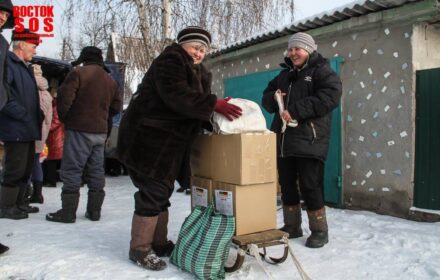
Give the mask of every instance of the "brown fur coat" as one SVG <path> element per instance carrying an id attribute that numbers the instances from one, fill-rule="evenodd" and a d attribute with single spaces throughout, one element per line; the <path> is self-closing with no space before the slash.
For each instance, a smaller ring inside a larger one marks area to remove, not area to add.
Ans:
<path id="1" fill-rule="evenodd" d="M 130 169 L 147 177 L 163 181 L 169 184 L 173 183 L 179 171 L 184 152 L 200 129 L 201 123 L 210 119 L 216 102 L 216 96 L 210 93 L 212 75 L 201 65 L 194 65 L 193 60 L 179 44 L 173 44 L 165 49 L 159 57 L 155 59 L 144 77 L 122 119 L 119 130 L 118 143 L 118 155 L 120 160 Z"/>

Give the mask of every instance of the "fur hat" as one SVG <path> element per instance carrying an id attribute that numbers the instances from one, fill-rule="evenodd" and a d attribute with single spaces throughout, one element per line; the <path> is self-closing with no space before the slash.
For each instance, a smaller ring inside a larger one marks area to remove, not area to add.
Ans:
<path id="1" fill-rule="evenodd" d="M 96 47 L 92 46 L 85 46 L 81 51 L 80 55 L 77 60 L 76 60 L 70 63 L 74 66 L 75 66 L 85 62 L 89 62 L 104 65 L 102 54 L 102 50 Z"/>
<path id="2" fill-rule="evenodd" d="M 188 26 L 179 32 L 177 38 L 178 44 L 183 45 L 181 44 L 192 42 L 198 42 L 210 47 L 211 41 L 211 34 L 206 30 L 201 27 L 197 26 Z"/>
<path id="3" fill-rule="evenodd" d="M 40 42 L 40 36 L 37 34 L 29 31 L 29 29 L 23 29 L 22 31 L 18 32 L 14 29 L 12 33 L 12 36 L 11 41 L 24 41 L 28 43 L 34 44 L 38 46 Z"/>
<path id="4" fill-rule="evenodd" d="M 8 20 L 7 21 L 1 29 L 6 29 L 13 28 L 15 24 L 14 22 L 13 9 L 13 5 L 11 1 L 12 0 L 3 0 L 1 1 L 0 2 L 0 10 L 3 10 L 8 12 L 9 14 Z"/>
<path id="5" fill-rule="evenodd" d="M 317 46 L 312 36 L 308 34 L 302 32 L 298 32 L 291 36 L 288 42 L 288 49 L 298 47 L 296 48 L 301 48 L 305 50 L 310 54 L 317 50 Z"/>

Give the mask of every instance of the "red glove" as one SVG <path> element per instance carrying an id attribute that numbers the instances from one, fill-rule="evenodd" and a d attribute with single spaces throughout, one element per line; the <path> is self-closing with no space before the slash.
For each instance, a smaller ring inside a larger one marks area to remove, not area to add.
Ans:
<path id="1" fill-rule="evenodd" d="M 240 117 L 242 114 L 242 109 L 239 107 L 233 104 L 229 104 L 228 102 L 231 98 L 232 97 L 228 97 L 223 99 L 218 99 L 214 108 L 214 111 L 221 114 L 226 117 L 229 121 L 233 121 L 235 117 L 236 118 Z"/>

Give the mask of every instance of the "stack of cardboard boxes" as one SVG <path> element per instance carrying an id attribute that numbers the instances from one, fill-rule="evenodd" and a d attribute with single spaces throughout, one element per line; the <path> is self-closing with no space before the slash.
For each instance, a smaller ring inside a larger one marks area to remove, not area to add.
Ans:
<path id="1" fill-rule="evenodd" d="M 276 228 L 276 195 L 277 191 L 276 144 L 276 134 L 269 133 L 254 133 L 226 135 L 200 135 L 193 145 L 193 149 L 191 157 L 192 179 L 192 207 L 199 205 L 206 206 L 214 201 L 217 211 L 226 215 L 234 215 L 236 219 L 236 235 L 241 235 L 268 230 Z"/>

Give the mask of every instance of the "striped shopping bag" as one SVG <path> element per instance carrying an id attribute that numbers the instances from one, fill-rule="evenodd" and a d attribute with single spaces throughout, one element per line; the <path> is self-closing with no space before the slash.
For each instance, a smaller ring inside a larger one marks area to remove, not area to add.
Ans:
<path id="1" fill-rule="evenodd" d="M 212 204 L 207 207 L 196 206 L 192 213 L 186 218 L 182 226 L 174 249 L 170 258 L 171 263 L 188 272 L 193 274 L 199 279 L 224 279 L 225 275 L 224 266 L 229 253 L 231 241 L 235 231 L 235 218 L 232 216 L 226 216 L 215 212 Z"/>

